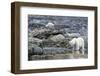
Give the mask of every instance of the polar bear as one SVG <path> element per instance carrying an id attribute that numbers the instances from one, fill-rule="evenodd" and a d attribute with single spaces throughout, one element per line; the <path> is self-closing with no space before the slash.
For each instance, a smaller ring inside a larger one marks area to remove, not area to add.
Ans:
<path id="1" fill-rule="evenodd" d="M 80 37 L 77 38 L 73 38 L 70 42 L 69 40 L 69 43 L 72 47 L 73 48 L 72 52 L 73 50 L 73 54 L 76 49 L 77 53 L 79 53 L 81 48 L 81 52 L 84 56 L 84 39 Z"/>

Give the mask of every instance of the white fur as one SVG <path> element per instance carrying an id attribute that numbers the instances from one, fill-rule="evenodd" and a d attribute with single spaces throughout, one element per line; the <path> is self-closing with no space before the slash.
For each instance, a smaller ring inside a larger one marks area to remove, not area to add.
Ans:
<path id="1" fill-rule="evenodd" d="M 80 47 L 81 49 L 82 54 L 84 54 L 84 39 L 80 37 L 77 38 L 73 38 L 70 42 L 69 40 L 69 44 L 73 47 L 73 51 L 76 50 L 76 51 L 80 51 Z"/>
<path id="2" fill-rule="evenodd" d="M 50 22 L 46 25 L 44 26 L 51 29 L 54 29 L 54 24 Z"/>

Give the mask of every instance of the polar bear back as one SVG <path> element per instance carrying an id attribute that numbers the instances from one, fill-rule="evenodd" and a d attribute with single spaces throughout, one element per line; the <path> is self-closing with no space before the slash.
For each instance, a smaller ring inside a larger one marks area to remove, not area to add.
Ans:
<path id="1" fill-rule="evenodd" d="M 84 39 L 80 37 L 77 38 L 74 38 L 69 42 L 70 44 L 74 49 L 75 50 L 79 50 L 81 47 L 83 51 L 84 49 Z"/>
<path id="2" fill-rule="evenodd" d="M 84 51 L 84 42 L 83 38 L 80 37 L 76 39 L 76 50 L 79 50 L 81 47 Z"/>
<path id="3" fill-rule="evenodd" d="M 84 45 L 84 41 L 83 38 L 80 37 L 76 39 L 76 44 L 78 44 L 80 46 Z"/>

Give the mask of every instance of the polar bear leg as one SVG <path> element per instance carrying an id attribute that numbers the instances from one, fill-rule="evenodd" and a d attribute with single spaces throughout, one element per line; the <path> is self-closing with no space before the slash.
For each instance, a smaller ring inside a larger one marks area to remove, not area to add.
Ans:
<path id="1" fill-rule="evenodd" d="M 84 55 L 85 54 L 83 49 L 82 51 L 82 55 Z"/>
<path id="2" fill-rule="evenodd" d="M 78 48 L 76 51 L 76 54 L 80 54 L 80 52 Z"/>
<path id="3" fill-rule="evenodd" d="M 78 50 L 77 49 L 76 54 L 80 54 L 80 51 Z"/>
<path id="4" fill-rule="evenodd" d="M 81 51 L 83 56 L 85 54 L 84 47 L 84 45 L 83 44 Z"/>
<path id="5" fill-rule="evenodd" d="M 76 44 L 76 54 L 80 54 L 79 48 L 80 48 L 78 41 Z"/>
<path id="6" fill-rule="evenodd" d="M 72 51 L 72 55 L 73 53 L 74 55 L 75 47 L 73 47 Z"/>

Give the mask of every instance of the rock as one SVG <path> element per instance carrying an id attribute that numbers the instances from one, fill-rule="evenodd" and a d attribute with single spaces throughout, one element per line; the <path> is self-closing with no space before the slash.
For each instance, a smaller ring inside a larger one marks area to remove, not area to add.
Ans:
<path id="1" fill-rule="evenodd" d="M 38 45 L 33 44 L 35 45 L 32 45 L 32 47 L 28 48 L 28 54 L 31 55 L 42 55 L 43 53 L 43 49 L 42 48 L 37 46 Z"/>
<path id="2" fill-rule="evenodd" d="M 80 37 L 80 34 L 78 33 L 67 33 L 63 35 L 66 37 Z"/>
<path id="3" fill-rule="evenodd" d="M 32 32 L 32 36 L 40 39 L 46 38 L 50 35 L 51 35 L 50 29 L 44 28 L 37 28 L 39 29 L 34 29 Z"/>
<path id="4" fill-rule="evenodd" d="M 36 38 L 32 37 L 31 39 L 31 37 L 27 39 L 29 40 L 27 41 L 31 42 L 36 43 L 34 42 L 41 43 L 42 41 L 43 40 Z"/>
<path id="5" fill-rule="evenodd" d="M 48 28 L 50 29 L 54 29 L 54 24 L 50 22 L 46 25 L 44 26 Z"/>
<path id="6" fill-rule="evenodd" d="M 33 49 L 32 47 L 32 51 L 34 55 L 42 55 L 43 53 L 43 52 L 42 48 L 38 47 L 34 47 Z"/>
<path id="7" fill-rule="evenodd" d="M 44 28 L 40 27 L 42 28 L 37 28 L 33 29 L 32 33 L 34 37 L 35 36 L 36 36 L 42 33 L 49 31 L 49 29 Z"/>
<path id="8" fill-rule="evenodd" d="M 33 37 L 38 35 L 40 33 L 38 28 L 36 28 L 31 32 Z"/>
<path id="9" fill-rule="evenodd" d="M 30 43 L 28 45 L 28 54 L 32 54 L 33 53 L 32 48 L 38 47 L 38 45 Z"/>
<path id="10" fill-rule="evenodd" d="M 57 35 L 56 35 L 50 38 L 50 40 L 54 41 L 55 42 L 61 41 L 65 39 L 65 37 L 63 35 L 59 34 Z"/>
<path id="11" fill-rule="evenodd" d="M 44 47 L 43 50 L 44 50 L 44 54 L 48 55 L 52 55 L 53 53 L 53 55 L 58 54 L 62 54 L 66 52 L 66 50 L 65 52 L 66 48 L 62 48 L 54 47 Z"/>

